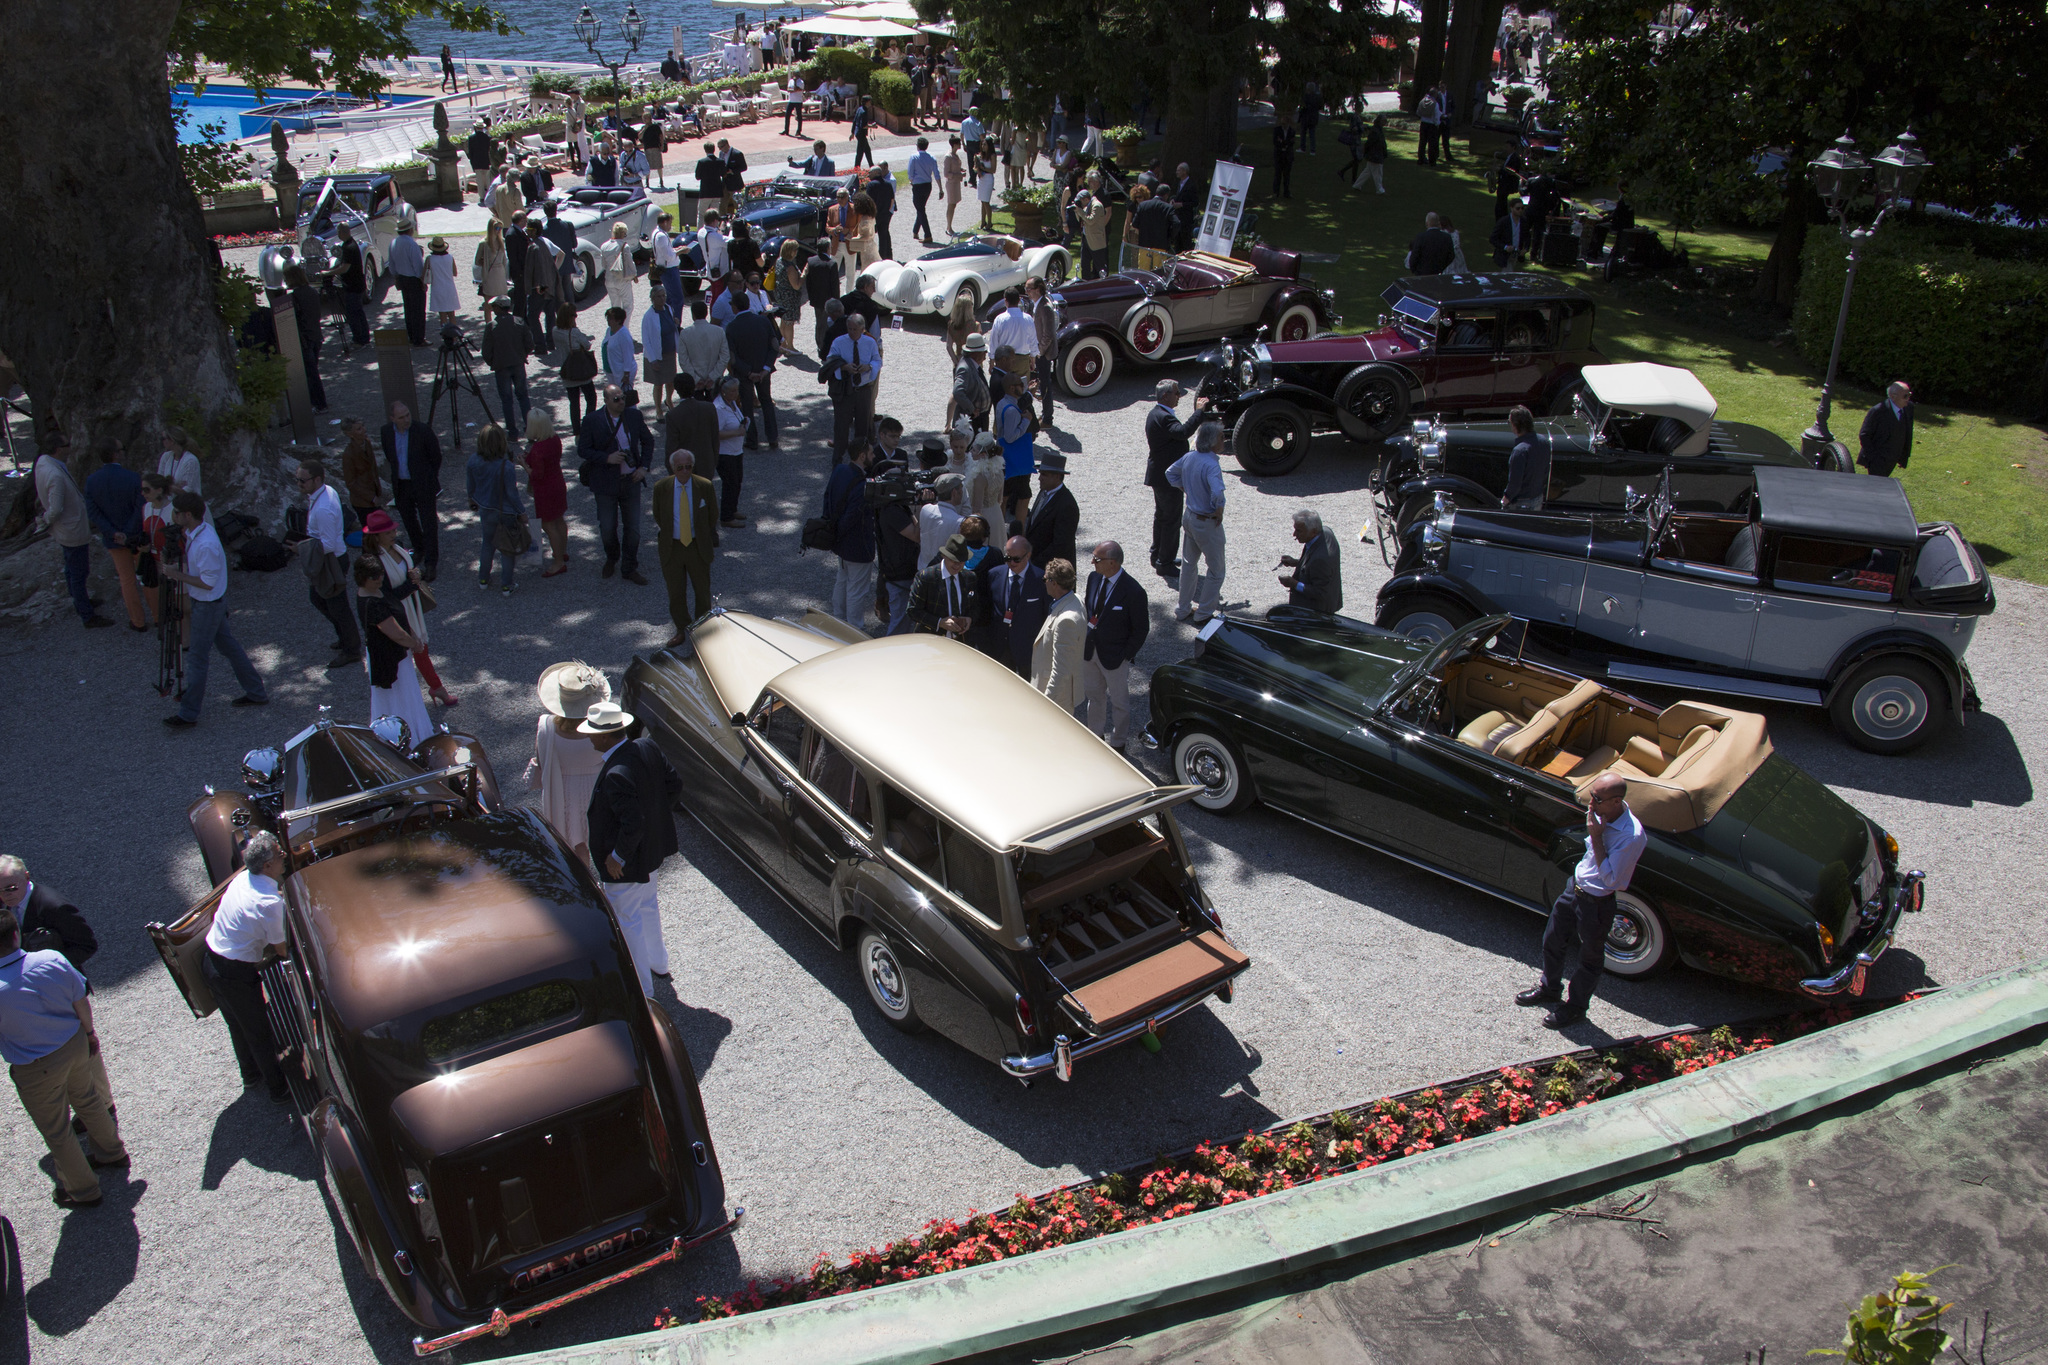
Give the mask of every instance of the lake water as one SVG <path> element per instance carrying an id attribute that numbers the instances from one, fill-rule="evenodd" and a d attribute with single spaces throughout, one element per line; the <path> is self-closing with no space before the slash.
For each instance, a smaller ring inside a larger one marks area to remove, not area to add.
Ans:
<path id="1" fill-rule="evenodd" d="M 296 99 L 304 92 L 294 91 L 260 92 L 238 84 L 209 82 L 202 93 L 195 96 L 190 85 L 182 83 L 174 88 L 172 99 L 174 109 L 184 108 L 188 115 L 179 125 L 179 139 L 184 143 L 202 142 L 201 126 L 210 123 L 222 124 L 224 140 L 231 141 L 267 131 L 267 120 L 250 120 L 246 124 L 241 116 L 259 106 Z M 395 102 L 409 102 L 418 96 L 386 97 Z"/>
<path id="2" fill-rule="evenodd" d="M 442 43 L 449 44 L 458 60 L 590 61 L 589 54 L 572 29 L 581 5 L 567 0 L 494 0 L 494 6 L 519 32 L 507 35 L 453 32 L 436 23 L 418 19 L 407 26 L 422 57 L 437 57 Z M 672 43 L 672 29 L 679 26 L 684 37 L 679 56 L 704 51 L 707 35 L 714 30 L 729 32 L 738 8 L 699 0 L 639 3 L 647 27 L 638 59 L 658 64 Z M 615 20 L 625 11 L 623 0 L 614 4 L 592 3 L 593 12 L 607 25 L 609 41 L 600 43 L 600 51 L 612 58 L 622 54 L 624 42 L 616 38 Z M 794 17 L 806 12 L 784 6 L 743 10 L 751 23 L 758 24 L 764 15 Z"/>

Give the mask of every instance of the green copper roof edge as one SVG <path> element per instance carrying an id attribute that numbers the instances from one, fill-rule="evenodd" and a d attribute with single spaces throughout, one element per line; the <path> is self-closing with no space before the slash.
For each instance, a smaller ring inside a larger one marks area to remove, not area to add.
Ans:
<path id="1" fill-rule="evenodd" d="M 1611 1180 L 1726 1144 L 1971 1052 L 2048 1021 L 2048 961 L 2014 967 L 1879 1013 L 1614 1099 L 1369 1169 L 1136 1230 L 963 1270 L 805 1304 L 507 1359 L 531 1365 L 718 1365 L 800 1361 L 808 1365 L 925 1365 L 1007 1347 L 1250 1285 Z"/>

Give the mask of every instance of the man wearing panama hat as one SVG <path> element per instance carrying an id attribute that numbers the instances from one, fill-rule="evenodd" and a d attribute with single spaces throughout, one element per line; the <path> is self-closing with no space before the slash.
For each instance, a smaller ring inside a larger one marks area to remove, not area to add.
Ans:
<path id="1" fill-rule="evenodd" d="M 655 879 L 659 866 L 678 849 L 672 809 L 682 790 L 681 779 L 651 738 L 629 739 L 634 717 L 615 703 L 606 700 L 590 705 L 578 729 L 603 758 L 587 813 L 590 855 L 632 954 L 644 993 L 652 993 L 652 976 L 669 977 L 669 960 L 662 934 Z"/>

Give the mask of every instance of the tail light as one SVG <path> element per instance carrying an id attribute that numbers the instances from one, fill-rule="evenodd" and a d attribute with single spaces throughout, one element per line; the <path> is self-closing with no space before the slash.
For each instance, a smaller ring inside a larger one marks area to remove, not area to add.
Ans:
<path id="1" fill-rule="evenodd" d="M 1035 1019 L 1029 1002 L 1023 994 L 1017 992 L 1014 996 L 1015 1016 L 1020 1033 L 1025 1036 L 1033 1036 L 1036 1032 Z"/>

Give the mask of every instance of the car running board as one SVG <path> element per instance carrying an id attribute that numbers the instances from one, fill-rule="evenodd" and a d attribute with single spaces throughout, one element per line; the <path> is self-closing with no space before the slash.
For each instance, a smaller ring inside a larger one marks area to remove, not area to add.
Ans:
<path id="1" fill-rule="evenodd" d="M 1615 680 L 1649 683 L 1681 690 L 1700 691 L 1816 707 L 1824 704 L 1823 694 L 1816 688 L 1624 663 L 1612 663 L 1606 669 L 1606 677 Z"/>

